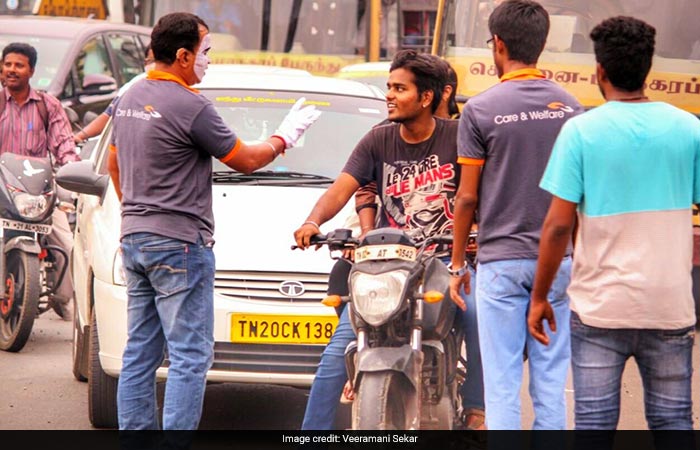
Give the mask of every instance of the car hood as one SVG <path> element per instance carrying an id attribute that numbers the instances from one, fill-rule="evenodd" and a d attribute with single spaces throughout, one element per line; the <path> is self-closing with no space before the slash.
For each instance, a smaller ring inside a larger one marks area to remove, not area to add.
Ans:
<path id="1" fill-rule="evenodd" d="M 302 251 L 289 248 L 295 243 L 293 233 L 305 221 L 319 197 L 326 191 L 326 187 L 286 187 L 264 186 L 214 185 L 213 192 L 213 206 L 215 221 L 214 247 L 217 270 L 246 271 L 328 273 L 333 264 L 327 249 L 323 248 L 317 251 L 312 248 Z M 324 234 L 338 228 L 348 227 L 345 222 L 354 212 L 354 199 L 351 199 L 341 212 L 332 220 L 323 225 L 321 229 Z"/>

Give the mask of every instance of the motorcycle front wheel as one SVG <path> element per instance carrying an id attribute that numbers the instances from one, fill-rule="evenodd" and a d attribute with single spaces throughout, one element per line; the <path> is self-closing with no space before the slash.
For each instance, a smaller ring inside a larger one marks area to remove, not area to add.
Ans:
<path id="1" fill-rule="evenodd" d="M 37 255 L 31 255 L 19 250 L 12 250 L 6 254 L 6 272 L 4 277 L 5 289 L 5 297 L 0 300 L 0 350 L 12 352 L 20 351 L 26 343 L 30 335 L 37 312 L 40 293 L 39 264 Z"/>
<path id="2" fill-rule="evenodd" d="M 418 428 L 416 409 L 410 406 L 415 399 L 415 391 L 409 382 L 402 374 L 392 371 L 383 372 L 367 372 L 362 375 L 353 403 L 352 412 L 352 422 L 354 430 L 405 430 Z"/>

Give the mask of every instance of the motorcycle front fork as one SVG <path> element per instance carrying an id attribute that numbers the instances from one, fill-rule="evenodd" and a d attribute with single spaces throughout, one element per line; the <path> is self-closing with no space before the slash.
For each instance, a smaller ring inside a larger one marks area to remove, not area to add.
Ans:
<path id="1" fill-rule="evenodd" d="M 6 295 L 6 257 L 4 247 L 5 247 L 4 234 L 4 228 L 0 227 L 0 276 L 2 277 L 0 280 L 0 299 L 4 299 Z"/>

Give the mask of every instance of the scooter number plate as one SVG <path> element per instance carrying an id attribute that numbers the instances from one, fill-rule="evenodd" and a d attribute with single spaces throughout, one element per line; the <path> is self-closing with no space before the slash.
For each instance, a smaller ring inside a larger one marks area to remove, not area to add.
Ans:
<path id="1" fill-rule="evenodd" d="M 355 262 L 357 263 L 369 260 L 402 259 L 408 261 L 416 261 L 417 249 L 413 247 L 395 244 L 390 245 L 379 245 L 362 247 L 355 250 Z"/>
<path id="2" fill-rule="evenodd" d="M 27 223 L 6 219 L 0 219 L 2 222 L 2 228 L 7 229 L 30 232 L 34 232 L 42 234 L 50 234 L 52 229 L 52 225 L 40 224 L 33 224 Z"/>

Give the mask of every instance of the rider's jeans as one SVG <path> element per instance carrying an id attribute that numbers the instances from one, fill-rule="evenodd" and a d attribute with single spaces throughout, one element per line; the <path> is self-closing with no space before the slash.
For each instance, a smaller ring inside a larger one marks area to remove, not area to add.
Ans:
<path id="1" fill-rule="evenodd" d="M 529 390 L 533 403 L 535 414 L 533 429 L 566 429 L 566 417 L 565 385 L 570 358 L 569 301 L 566 292 L 570 279 L 571 257 L 563 260 L 548 296 L 555 314 L 557 333 L 551 333 L 547 328 L 551 343 L 547 347 L 534 340 L 527 330 L 527 317 L 537 261 L 532 259 L 505 260 L 479 264 L 477 269 L 476 298 L 478 305 L 478 328 L 483 370 L 486 405 L 486 420 L 489 430 L 521 429 L 521 411 L 520 392 L 523 376 L 523 351 L 527 348 L 530 381 Z"/>
<path id="2" fill-rule="evenodd" d="M 302 424 L 302 430 L 329 430 L 333 427 L 340 395 L 347 378 L 344 356 L 345 349 L 356 337 L 350 323 L 349 316 L 349 307 L 345 307 L 341 315 L 335 331 L 322 355 L 311 389 Z M 481 367 L 481 361 L 479 354 L 478 333 L 475 325 L 476 321 L 476 306 L 472 289 L 472 295 L 462 295 L 467 305 L 467 313 L 463 314 L 462 322 L 466 327 L 466 340 L 468 357 L 467 372 L 467 380 L 462 386 L 463 404 L 464 408 L 474 408 L 483 409 L 484 400 Z M 474 282 L 474 272 L 472 272 L 472 286 Z"/>
<path id="3" fill-rule="evenodd" d="M 123 238 L 121 248 L 127 281 L 128 303 L 127 317 L 128 339 L 124 352 L 117 395 L 119 428 L 123 430 L 158 429 L 158 423 L 155 384 L 155 371 L 162 363 L 166 346 L 170 363 L 166 385 L 163 412 L 163 429 L 197 429 L 201 414 L 206 382 L 206 374 L 213 361 L 213 297 L 215 266 L 212 248 L 200 242 L 193 244 L 149 233 L 134 233 Z"/>
<path id="4" fill-rule="evenodd" d="M 577 314 L 572 313 L 571 322 L 572 356 L 572 367 L 575 395 L 575 425 L 577 430 L 614 430 L 618 426 L 622 374 L 628 359 L 633 356 L 638 366 L 644 388 L 645 414 L 650 430 L 691 430 L 693 425 L 691 392 L 692 354 L 695 332 L 694 327 L 672 330 L 630 329 L 607 329 L 588 326 L 582 323 Z"/>

